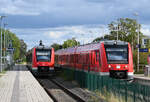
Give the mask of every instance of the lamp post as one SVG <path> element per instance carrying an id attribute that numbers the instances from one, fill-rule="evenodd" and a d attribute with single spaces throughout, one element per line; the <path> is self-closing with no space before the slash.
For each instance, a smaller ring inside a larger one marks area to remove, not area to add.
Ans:
<path id="1" fill-rule="evenodd" d="M 136 47 L 138 47 L 137 52 L 137 72 L 139 72 L 139 46 L 140 48 L 139 43 L 139 38 L 140 40 L 139 35 L 140 31 L 139 33 L 140 29 L 138 22 L 138 15 L 139 17 L 138 13 L 134 13 L 134 16 L 136 16 L 137 26 L 137 28 L 138 32 L 137 30 L 138 35 L 137 42 L 138 46 Z"/>
<path id="2" fill-rule="evenodd" d="M 7 29 L 5 29 L 8 24 L 6 23 L 4 23 L 4 58 L 6 55 L 6 31 L 5 30 Z M 5 57 L 4 60 L 4 64 L 6 64 L 5 61 Z"/>
<path id="3" fill-rule="evenodd" d="M 1 51 L 0 56 L 1 62 L 0 63 L 1 65 L 0 72 L 2 72 L 2 19 L 7 16 L 0 16 L 0 23 L 1 35 L 1 49 L 0 47 Z"/>
<path id="4" fill-rule="evenodd" d="M 119 39 L 119 33 L 118 35 L 119 31 L 119 19 L 117 19 L 117 42 Z"/>

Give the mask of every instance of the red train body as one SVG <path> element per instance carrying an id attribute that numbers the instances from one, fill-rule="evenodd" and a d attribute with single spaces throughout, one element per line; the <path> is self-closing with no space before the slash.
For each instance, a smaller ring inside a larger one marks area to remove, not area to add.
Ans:
<path id="1" fill-rule="evenodd" d="M 120 41 L 103 41 L 98 43 L 94 43 L 78 46 L 74 47 L 65 49 L 63 49 L 56 51 L 55 56 L 55 67 L 64 68 L 68 68 L 77 70 L 81 71 L 90 72 L 94 72 L 94 73 L 102 76 L 106 75 L 114 78 L 125 79 L 132 79 L 133 77 L 133 61 L 131 48 L 129 43 Z"/>
<path id="2" fill-rule="evenodd" d="M 27 54 L 26 59 L 27 57 L 27 65 L 30 70 L 36 75 L 47 75 L 54 71 L 54 48 L 47 47 L 43 46 L 37 46 L 39 47 L 35 47 Z"/>

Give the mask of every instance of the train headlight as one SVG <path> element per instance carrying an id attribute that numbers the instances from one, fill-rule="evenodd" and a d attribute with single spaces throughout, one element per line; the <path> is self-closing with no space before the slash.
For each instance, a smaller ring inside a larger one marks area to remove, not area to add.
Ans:
<path id="1" fill-rule="evenodd" d="M 126 68 L 128 68 L 127 64 L 125 67 Z"/>
<path id="2" fill-rule="evenodd" d="M 108 68 L 111 68 L 111 65 L 109 65 Z"/>

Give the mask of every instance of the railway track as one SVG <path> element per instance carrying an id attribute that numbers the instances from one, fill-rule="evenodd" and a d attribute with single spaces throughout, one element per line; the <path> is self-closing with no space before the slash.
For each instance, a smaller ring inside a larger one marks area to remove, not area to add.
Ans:
<path id="1" fill-rule="evenodd" d="M 52 79 L 40 79 L 42 78 L 36 80 L 40 81 L 39 82 L 43 87 L 49 95 L 54 101 L 55 102 L 86 102 L 86 100 L 85 100 L 78 95 L 73 92 L 69 89 L 68 89 L 61 84 Z"/>

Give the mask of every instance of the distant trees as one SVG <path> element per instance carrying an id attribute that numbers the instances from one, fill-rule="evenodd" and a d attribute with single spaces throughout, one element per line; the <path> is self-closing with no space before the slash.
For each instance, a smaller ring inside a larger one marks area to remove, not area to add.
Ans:
<path id="1" fill-rule="evenodd" d="M 75 46 L 80 45 L 80 42 L 76 41 L 75 38 L 71 38 L 73 39 L 69 39 L 65 41 L 64 42 L 62 45 L 63 48 L 66 48 Z"/>
<path id="2" fill-rule="evenodd" d="M 76 39 L 74 38 L 70 39 L 69 39 L 65 41 L 64 42 L 62 45 L 55 43 L 54 43 L 50 46 L 52 47 L 56 50 L 55 51 L 59 49 L 71 47 L 75 46 L 80 45 L 80 42 L 76 41 Z"/>
<path id="3" fill-rule="evenodd" d="M 27 46 L 23 39 L 20 39 L 20 46 L 21 44 L 20 49 L 20 59 L 25 60 L 26 56 L 25 56 L 27 52 L 26 53 L 27 49 Z"/>
<path id="4" fill-rule="evenodd" d="M 122 41 L 126 41 L 130 43 L 132 47 L 132 51 L 133 50 L 136 48 L 137 42 L 138 32 L 141 27 L 141 25 L 137 23 L 138 22 L 134 19 L 128 18 L 121 18 L 116 21 L 113 21 L 109 24 L 108 25 L 109 31 L 110 29 L 110 34 L 105 35 L 104 38 L 106 39 L 113 40 L 117 40 L 117 32 L 118 34 L 118 39 Z M 94 39 L 93 42 L 97 41 L 101 41 L 99 40 L 103 39 L 103 37 L 101 37 Z M 142 36 L 144 35 L 140 32 L 139 31 L 140 37 L 140 43 L 142 40 Z"/>
<path id="5" fill-rule="evenodd" d="M 3 38 L 4 40 L 4 33 L 5 31 L 5 35 L 6 43 L 5 41 L 6 47 L 6 48 L 10 47 L 11 44 L 14 49 L 14 56 L 13 57 L 15 61 L 19 59 L 22 59 L 23 55 L 25 58 L 24 54 L 25 55 L 27 47 L 26 43 L 22 40 L 21 40 L 16 36 L 17 35 L 13 33 L 8 30 L 6 30 L 2 29 L 3 34 L 2 32 Z M 3 46 L 4 48 L 4 44 L 3 42 Z"/>
<path id="6" fill-rule="evenodd" d="M 56 52 L 57 50 L 62 48 L 62 45 L 55 43 L 54 43 L 50 46 L 53 47 Z"/>

